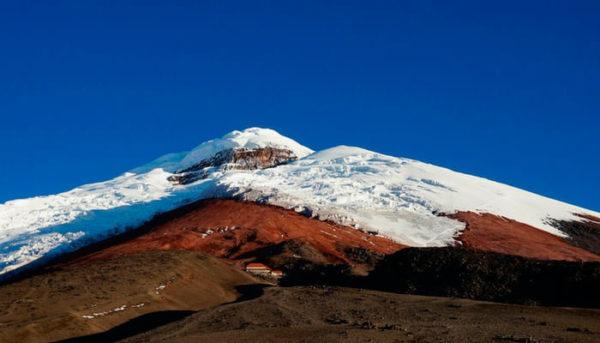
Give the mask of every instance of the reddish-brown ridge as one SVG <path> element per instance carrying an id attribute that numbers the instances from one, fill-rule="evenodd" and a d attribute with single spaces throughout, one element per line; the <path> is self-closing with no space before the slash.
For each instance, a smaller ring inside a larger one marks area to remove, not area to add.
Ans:
<path id="1" fill-rule="evenodd" d="M 591 261 L 600 261 L 600 256 L 588 251 L 570 244 L 567 240 L 538 229 L 532 226 L 507 218 L 487 213 L 459 212 L 448 216 L 452 218 L 464 222 L 467 226 L 457 239 L 465 246 L 476 249 L 539 259 L 552 260 Z"/>
<path id="2" fill-rule="evenodd" d="M 269 205 L 223 199 L 203 201 L 192 210 L 157 225 L 144 234 L 101 250 L 83 258 L 85 260 L 103 258 L 152 250 L 188 250 L 205 252 L 218 257 L 235 258 L 255 250 L 291 240 L 312 246 L 329 259 L 329 262 L 350 262 L 344 253 L 344 248 L 360 248 L 382 254 L 392 253 L 404 247 L 388 238 L 371 235 L 357 229 L 306 217 L 291 210 Z"/>

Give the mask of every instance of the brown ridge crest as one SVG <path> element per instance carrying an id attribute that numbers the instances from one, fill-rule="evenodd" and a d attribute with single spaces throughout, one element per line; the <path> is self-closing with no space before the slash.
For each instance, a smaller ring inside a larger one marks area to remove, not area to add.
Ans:
<path id="1" fill-rule="evenodd" d="M 521 256 L 530 258 L 548 260 L 587 261 L 600 261 L 600 256 L 592 252 L 573 245 L 566 239 L 551 234 L 526 224 L 507 218 L 488 213 L 458 212 L 447 217 L 458 220 L 466 224 L 466 227 L 456 240 L 465 246 L 474 249 Z"/>

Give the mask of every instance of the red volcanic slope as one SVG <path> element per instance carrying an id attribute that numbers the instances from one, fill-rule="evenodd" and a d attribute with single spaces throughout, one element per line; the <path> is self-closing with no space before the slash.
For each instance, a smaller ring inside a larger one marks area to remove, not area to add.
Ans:
<path id="1" fill-rule="evenodd" d="M 85 260 L 111 257 L 117 255 L 128 254 L 151 250 L 164 250 L 179 249 L 205 252 L 218 257 L 236 258 L 253 250 L 291 240 L 309 244 L 315 248 L 333 262 L 342 262 L 351 263 L 343 252 L 344 248 L 353 247 L 367 249 L 374 252 L 385 254 L 392 253 L 404 247 L 399 244 L 386 238 L 371 235 L 357 229 L 305 217 L 293 211 L 274 206 L 230 200 L 208 200 L 202 202 L 190 211 L 153 227 L 149 232 L 124 242 L 109 247 L 87 256 Z"/>
<path id="2" fill-rule="evenodd" d="M 539 259 L 555 260 L 586 261 L 600 261 L 600 256 L 588 251 L 569 244 L 567 240 L 553 235 L 526 224 L 502 217 L 487 213 L 482 214 L 471 212 L 460 212 L 448 216 L 466 223 L 466 228 L 457 239 L 465 246 L 480 250 L 490 251 Z"/>

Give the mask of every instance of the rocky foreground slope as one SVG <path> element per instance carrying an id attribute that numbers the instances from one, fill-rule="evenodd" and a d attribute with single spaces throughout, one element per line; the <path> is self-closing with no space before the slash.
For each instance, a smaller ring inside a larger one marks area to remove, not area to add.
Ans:
<path id="1" fill-rule="evenodd" d="M 427 297 L 334 287 L 293 287 L 289 288 L 266 288 L 264 296 L 251 300 L 200 311 L 181 320 L 128 338 L 125 342 L 197 342 L 201 341 L 224 342 L 305 342 L 310 341 L 329 342 L 525 342 L 597 342 L 600 337 L 599 312 L 595 310 L 530 307 L 482 302 L 459 299 Z M 105 341 L 128 327 L 85 338 L 99 342 Z"/>
<path id="2" fill-rule="evenodd" d="M 33 275 L 0 286 L 0 342 L 50 342 L 107 331 L 130 320 L 150 314 L 150 323 L 155 326 L 180 319 L 198 310 L 234 301 L 240 297 L 237 287 L 259 282 L 250 275 L 225 261 L 197 252 L 171 250 L 167 251 L 155 251 L 92 261 L 77 260 L 51 266 Z"/>

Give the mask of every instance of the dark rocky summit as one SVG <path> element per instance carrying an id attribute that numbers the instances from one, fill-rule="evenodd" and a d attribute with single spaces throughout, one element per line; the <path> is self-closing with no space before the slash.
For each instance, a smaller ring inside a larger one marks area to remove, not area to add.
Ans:
<path id="1" fill-rule="evenodd" d="M 203 160 L 196 164 L 188 168 L 179 171 L 174 175 L 169 177 L 169 181 L 178 184 L 188 184 L 206 178 L 210 172 L 216 169 L 225 169 L 250 170 L 270 168 L 296 160 L 298 158 L 291 150 L 268 147 L 263 148 L 253 149 L 239 148 L 241 149 L 229 149 L 218 152 L 210 158 Z"/>

